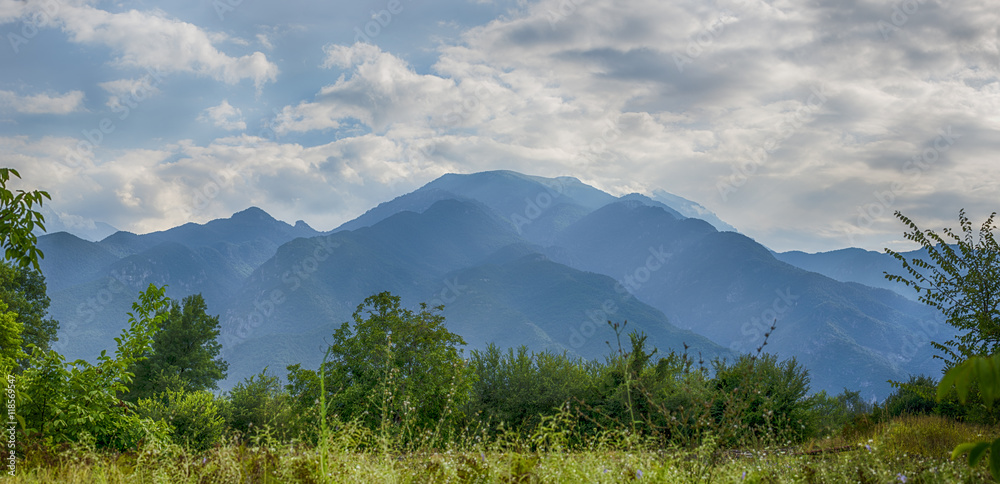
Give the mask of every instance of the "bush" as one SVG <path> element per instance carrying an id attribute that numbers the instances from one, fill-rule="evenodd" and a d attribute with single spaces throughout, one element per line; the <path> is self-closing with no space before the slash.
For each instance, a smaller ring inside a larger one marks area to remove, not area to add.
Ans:
<path id="1" fill-rule="evenodd" d="M 207 450 L 220 440 L 225 424 L 219 412 L 219 406 L 212 394 L 204 391 L 188 392 L 181 390 L 170 390 L 156 397 L 138 400 L 137 412 L 140 417 L 163 422 L 170 426 L 173 439 L 178 443 L 198 451 Z"/>
<path id="2" fill-rule="evenodd" d="M 471 354 L 469 365 L 475 377 L 466 413 L 496 429 L 501 422 L 505 428 L 516 430 L 524 436 L 540 423 L 542 415 L 554 415 L 563 404 L 576 398 L 583 399 L 592 383 L 595 366 L 569 358 L 566 354 L 542 353 L 529 353 L 527 348 L 509 349 L 504 353 L 491 343 L 484 351 L 475 350 Z"/>
<path id="3" fill-rule="evenodd" d="M 284 391 L 277 376 L 267 374 L 267 367 L 260 374 L 252 376 L 237 384 L 228 394 L 228 398 L 223 401 L 221 412 L 228 428 L 244 437 L 252 438 L 259 436 L 266 430 L 275 432 L 277 437 L 284 438 L 292 434 L 291 421 L 292 413 L 288 394 Z"/>
<path id="4" fill-rule="evenodd" d="M 776 355 L 766 354 L 759 355 L 743 355 L 730 365 L 723 361 L 714 361 L 716 374 L 714 379 L 716 394 L 711 413 L 721 433 L 724 445 L 757 445 L 762 439 L 769 443 L 798 443 L 815 431 L 815 423 L 812 419 L 814 401 L 806 397 L 809 386 L 808 371 L 797 364 L 794 358 L 778 363 Z"/>
<path id="5" fill-rule="evenodd" d="M 930 377 L 923 375 L 919 376 L 911 376 L 906 383 L 898 384 L 895 391 L 885 400 L 884 405 L 887 414 L 892 417 L 904 415 L 928 415 L 936 413 L 937 402 L 935 398 L 937 383 Z"/>
<path id="6" fill-rule="evenodd" d="M 854 424 L 863 424 L 861 419 L 868 416 L 874 409 L 874 405 L 861 399 L 859 392 L 846 389 L 840 394 L 831 398 L 824 390 L 812 396 L 811 420 L 817 433 L 824 435 L 831 435 L 839 432 L 843 434 L 847 430 L 854 432 Z"/>

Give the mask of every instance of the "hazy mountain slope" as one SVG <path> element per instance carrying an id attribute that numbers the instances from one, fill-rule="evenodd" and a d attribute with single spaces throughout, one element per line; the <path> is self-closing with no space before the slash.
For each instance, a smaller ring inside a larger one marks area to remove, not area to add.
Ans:
<path id="1" fill-rule="evenodd" d="M 618 201 L 631 201 L 640 203 L 652 207 L 657 207 L 662 209 L 666 212 L 678 219 L 688 218 L 666 204 L 638 193 L 632 193 L 619 197 Z"/>
<path id="2" fill-rule="evenodd" d="M 793 251 L 774 254 L 777 259 L 809 271 L 822 274 L 839 281 L 860 283 L 866 285 L 891 290 L 913 301 L 917 301 L 917 293 L 904 285 L 885 279 L 884 273 L 909 276 L 898 261 L 888 254 L 855 248 L 848 248 L 839 250 L 812 254 L 799 251 Z M 921 251 L 902 253 L 908 259 L 919 255 Z"/>
<path id="3" fill-rule="evenodd" d="M 715 228 L 700 219 L 679 219 L 660 207 L 652 206 L 637 200 L 624 200 L 609 204 L 593 212 L 559 233 L 554 240 L 555 246 L 546 250 L 554 259 L 574 267 L 609 275 L 623 282 L 634 279 L 637 270 L 641 279 L 650 269 L 643 269 L 648 264 L 656 266 L 671 258 L 676 251 L 695 243 L 707 234 L 715 233 Z"/>
<path id="4" fill-rule="evenodd" d="M 475 264 L 501 248 L 520 240 L 512 230 L 485 207 L 473 201 L 444 200 L 436 203 L 421 214 L 410 212 L 398 213 L 370 227 L 306 239 L 298 239 L 282 246 L 275 255 L 252 274 L 234 300 L 224 318 L 223 336 L 231 346 L 245 339 L 269 333 L 298 333 L 312 330 L 317 326 L 347 320 L 357 304 L 372 294 L 388 290 L 406 299 L 424 299 L 442 285 L 445 273 Z"/>
<path id="5" fill-rule="evenodd" d="M 452 199 L 466 199 L 446 190 L 424 187 L 413 192 L 397 197 L 392 200 L 380 203 L 360 216 L 343 224 L 330 232 L 332 233 L 347 230 L 354 230 L 364 227 L 371 226 L 397 213 L 407 211 L 421 213 L 438 201 Z"/>
<path id="6" fill-rule="evenodd" d="M 226 356 L 232 366 L 227 386 L 268 366 L 273 369 L 300 362 L 314 366 L 319 362 L 334 330 L 347 320 L 363 298 L 380 291 L 390 291 L 402 297 L 405 306 L 416 309 L 419 302 L 445 306 L 446 327 L 465 338 L 467 350 L 484 348 L 490 342 L 506 347 L 527 346 L 533 351 L 568 351 L 571 355 L 602 360 L 610 351 L 606 342 L 616 340 L 605 320 L 630 321 L 626 331 L 639 330 L 650 336 L 649 343 L 665 352 L 672 348 L 682 351 L 684 342 L 691 346 L 690 354 L 711 357 L 732 355 L 730 351 L 697 334 L 673 327 L 661 312 L 639 301 L 616 292 L 614 280 L 602 275 L 579 271 L 551 261 L 538 254 L 530 254 L 500 264 L 488 263 L 449 273 L 438 279 L 428 279 L 412 274 L 405 275 L 386 260 L 360 268 L 333 264 L 302 283 L 301 287 L 287 286 L 282 291 L 288 298 L 274 306 L 271 313 L 258 325 L 236 326 L 236 332 L 226 331 Z M 348 239 L 334 233 L 329 240 L 342 244 L 336 248 L 356 255 L 356 247 L 347 247 Z M 360 272 L 365 276 L 350 279 L 350 287 L 342 287 L 343 278 L 336 276 L 343 271 Z M 294 321 L 312 321 L 320 324 L 295 326 Z M 613 308 L 613 313 L 603 313 L 606 308 Z M 506 257 L 488 257 L 497 261 Z"/>
<path id="7" fill-rule="evenodd" d="M 65 345 L 62 350 L 67 358 L 94 358 L 101 350 L 114 347 L 114 339 L 127 324 L 126 313 L 131 310 L 131 302 L 150 284 L 167 285 L 167 296 L 179 301 L 187 295 L 201 293 L 211 314 L 224 310 L 244 279 L 220 252 L 210 247 L 190 248 L 178 243 L 167 242 L 135 255 L 123 258 L 109 265 L 88 281 L 71 285 L 57 284 L 58 289 L 50 292 L 51 305 L 48 312 L 61 323 L 59 337 Z M 60 278 L 46 275 L 56 281 Z"/>
<path id="8" fill-rule="evenodd" d="M 609 319 L 618 322 L 629 321 L 626 331 L 640 331 L 649 335 L 651 344 L 666 352 L 672 348 L 682 352 L 684 342 L 706 356 L 728 356 L 729 351 L 693 332 L 681 330 L 672 325 L 660 311 L 615 290 L 616 280 L 603 275 L 580 271 L 552 261 L 539 254 L 531 254 L 503 264 L 488 264 L 451 274 L 453 285 L 461 288 L 461 292 L 444 310 L 450 328 L 463 335 L 471 347 L 482 348 L 490 341 L 502 346 L 526 345 L 533 350 L 567 351 L 589 359 L 603 359 L 610 351 L 606 342 L 615 342 L 614 332 L 606 323 Z M 504 321 L 515 319 L 518 323 L 512 327 Z"/>
<path id="9" fill-rule="evenodd" d="M 167 230 L 141 235 L 137 235 L 126 232 L 119 232 L 103 240 L 99 244 L 107 250 L 121 257 L 137 254 L 164 243 L 178 243 L 190 247 L 212 247 L 229 257 L 232 264 L 242 268 L 242 272 L 246 275 L 273 255 L 278 246 L 297 237 L 311 237 L 321 234 L 301 221 L 293 226 L 275 219 L 257 207 L 251 207 L 226 219 L 218 219 L 202 224 L 189 223 Z"/>
<path id="10" fill-rule="evenodd" d="M 674 325 L 695 331 L 724 346 L 753 351 L 763 340 L 763 334 L 776 318 L 779 324 L 766 349 L 785 357 L 795 356 L 813 372 L 815 388 L 838 392 L 842 387 L 865 389 L 873 395 L 884 396 L 889 389 L 884 380 L 905 378 L 907 372 L 933 373 L 940 367 L 930 359 L 930 348 L 926 345 L 904 351 L 904 341 L 912 341 L 923 320 L 935 317 L 930 310 L 891 293 L 855 284 L 845 284 L 776 260 L 767 249 L 748 238 L 733 232 L 717 232 L 704 221 L 693 219 L 678 220 L 660 209 L 623 201 L 596 211 L 565 230 L 556 240 L 565 250 L 562 256 L 570 266 L 611 275 L 643 301 L 663 311 Z M 851 381 L 842 370 L 843 354 L 851 354 L 855 364 L 870 369 Z"/>
<path id="11" fill-rule="evenodd" d="M 442 200 L 421 213 L 399 212 L 369 227 L 289 242 L 250 277 L 224 317 L 223 339 L 226 353 L 242 363 L 234 367 L 230 383 L 261 370 L 264 365 L 279 365 L 293 358 L 287 353 L 304 334 L 330 334 L 341 322 L 348 321 L 357 304 L 371 294 L 387 290 L 401 297 L 409 308 L 425 301 L 432 306 L 443 305 L 447 327 L 464 337 L 471 348 L 482 348 L 489 342 L 510 346 L 526 345 L 533 350 L 565 350 L 589 358 L 602 358 L 609 352 L 605 342 L 613 338 L 605 322 L 630 320 L 629 329 L 641 330 L 650 335 L 650 343 L 665 350 L 686 343 L 706 355 L 724 355 L 730 352 L 697 334 L 672 327 L 662 312 L 615 290 L 615 281 L 606 276 L 573 269 L 542 257 L 489 208 L 476 201 Z M 243 355 L 250 349 L 265 356 L 255 364 Z M 309 353 L 308 358 L 318 358 L 320 353 Z"/>
<path id="12" fill-rule="evenodd" d="M 299 236 L 309 236 L 318 234 L 302 222 L 294 226 L 275 220 L 260 209 L 250 208 L 227 219 L 214 220 L 205 224 L 188 224 L 165 231 L 142 235 L 120 231 L 95 244 L 64 233 L 41 236 L 38 244 L 47 254 L 41 265 L 49 287 L 52 303 L 49 313 L 61 323 L 60 335 L 62 351 L 71 359 L 82 358 L 93 359 L 102 349 L 114 347 L 113 339 L 126 324 L 126 316 L 136 295 L 150 284 L 167 285 L 167 295 L 178 300 L 190 294 L 202 293 L 211 314 L 222 314 L 228 311 L 230 301 L 252 271 L 272 256 L 280 245 Z"/>
<path id="13" fill-rule="evenodd" d="M 723 221 L 715 214 L 703 206 L 697 203 L 679 196 L 669 193 L 663 190 L 654 190 L 652 199 L 667 205 L 677 211 L 685 217 L 702 219 L 709 223 L 719 231 L 738 231 L 735 227 Z"/>
<path id="14" fill-rule="evenodd" d="M 592 210 L 612 201 L 615 197 L 583 183 L 572 177 L 564 177 L 548 178 L 524 175 L 516 172 L 501 170 L 464 175 L 454 174 L 447 174 L 427 184 L 421 189 L 442 189 L 458 195 L 478 200 L 507 217 L 511 214 L 522 214 L 531 202 L 543 209 L 549 204 L 545 202 L 550 196 L 553 201 L 563 198 L 583 207 Z"/>
<path id="15" fill-rule="evenodd" d="M 71 286 L 93 280 L 101 276 L 111 264 L 118 260 L 116 256 L 104 249 L 97 243 L 85 240 L 66 232 L 59 232 L 39 236 L 37 246 L 45 256 L 38 262 L 45 278 L 49 295 Z"/>

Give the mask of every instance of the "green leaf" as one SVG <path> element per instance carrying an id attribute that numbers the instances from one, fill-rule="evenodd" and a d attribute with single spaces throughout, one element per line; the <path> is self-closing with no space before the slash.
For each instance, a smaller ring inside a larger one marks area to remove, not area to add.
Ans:
<path id="1" fill-rule="evenodd" d="M 999 439 L 994 440 L 991 447 L 989 466 L 991 474 L 995 480 L 1000 481 L 1000 437 Z"/>
<path id="2" fill-rule="evenodd" d="M 945 398 L 955 384 L 955 382 L 958 377 L 958 373 L 955 368 L 951 368 L 942 378 L 938 385 L 937 392 L 937 400 L 940 401 Z"/>
<path id="3" fill-rule="evenodd" d="M 978 442 L 980 443 L 975 443 L 973 448 L 969 451 L 968 462 L 970 467 L 976 466 L 985 453 L 990 447 L 990 442 Z"/>
<path id="4" fill-rule="evenodd" d="M 955 380 L 955 388 L 958 392 L 958 401 L 965 403 L 969 396 L 969 385 L 972 384 L 972 378 L 975 367 L 971 361 L 966 361 L 951 370 L 958 374 Z"/>
<path id="5" fill-rule="evenodd" d="M 952 453 L 951 458 L 955 459 L 962 455 L 968 453 L 972 449 L 979 445 L 978 443 L 963 443 L 956 446 Z"/>
<path id="6" fill-rule="evenodd" d="M 997 392 L 1000 387 L 1000 353 L 990 358 L 977 358 L 977 375 L 984 402 L 988 405 L 992 405 L 993 401 L 998 397 Z"/>

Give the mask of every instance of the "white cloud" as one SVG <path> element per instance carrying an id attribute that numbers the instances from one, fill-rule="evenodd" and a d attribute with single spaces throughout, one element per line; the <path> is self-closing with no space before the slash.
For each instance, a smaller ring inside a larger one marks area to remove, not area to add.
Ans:
<path id="1" fill-rule="evenodd" d="M 246 130 L 246 124 L 243 118 L 241 110 L 230 105 L 228 100 L 224 100 L 218 106 L 210 107 L 203 111 L 198 120 L 204 122 L 210 122 L 215 126 L 228 131 L 242 130 Z"/>
<path id="2" fill-rule="evenodd" d="M 256 36 L 257 41 L 265 48 L 269 50 L 273 50 L 274 46 L 269 38 L 267 34 L 262 33 L 258 33 Z"/>
<path id="3" fill-rule="evenodd" d="M 1 25 L 15 21 L 21 17 L 24 13 L 25 3 L 15 0 L 0 0 L 0 25 Z"/>
<path id="4" fill-rule="evenodd" d="M 324 66 L 344 69 L 342 77 L 319 91 L 314 100 L 284 108 L 282 128 L 289 131 L 331 130 L 354 118 L 400 144 L 437 146 L 433 159 L 468 171 L 505 167 L 546 175 L 573 174 L 611 191 L 666 189 L 697 201 L 778 249 L 814 244 L 813 248 L 834 248 L 856 242 L 878 249 L 876 238 L 850 241 L 844 226 L 887 240 L 897 240 L 900 228 L 891 211 L 921 211 L 929 194 L 949 201 L 951 213 L 963 206 L 987 210 L 1000 189 L 980 182 L 976 191 L 967 190 L 970 170 L 991 181 L 1000 177 L 1000 166 L 989 162 L 1000 147 L 1000 49 L 997 38 L 1000 15 L 982 3 L 944 6 L 926 2 L 888 42 L 881 37 L 876 22 L 890 18 L 894 10 L 882 2 L 857 1 L 847 10 L 837 1 L 810 5 L 725 1 L 715 6 L 695 1 L 574 2 L 571 10 L 563 0 L 542 0 L 519 13 L 467 31 L 458 45 L 443 46 L 430 74 L 417 73 L 399 57 L 368 44 L 326 46 Z M 908 183 L 871 226 L 857 223 L 857 209 L 874 202 L 873 194 L 905 179 L 903 163 L 923 150 L 947 126 L 968 134 L 927 171 L 920 184 Z M 749 177 L 731 177 L 741 166 L 749 168 Z M 838 188 L 834 196 L 824 195 L 825 186 Z M 828 241 L 815 241 L 817 233 L 828 234 Z M 732 180 L 734 191 L 719 190 Z M 748 164 L 755 154 L 763 162 Z"/>
<path id="5" fill-rule="evenodd" d="M 100 83 L 99 86 L 109 93 L 109 99 L 106 104 L 110 108 L 115 109 L 122 105 L 123 101 L 134 103 L 146 99 L 150 96 L 158 94 L 160 90 L 157 86 L 157 79 L 150 75 L 139 78 L 122 79 Z"/>
<path id="6" fill-rule="evenodd" d="M 404 61 L 369 44 L 359 43 L 352 46 L 331 45 L 324 49 L 327 55 L 323 67 L 338 67 L 352 70 L 351 78 L 340 77 L 334 84 L 321 88 L 315 101 L 284 108 L 279 118 L 279 132 L 321 130 L 339 127 L 345 119 L 354 118 L 380 133 L 392 126 L 408 126 L 425 124 L 445 114 L 449 107 L 456 108 L 461 102 L 461 92 L 451 80 L 432 75 L 417 75 Z"/>
<path id="7" fill-rule="evenodd" d="M 62 115 L 72 113 L 83 109 L 84 92 L 80 91 L 73 91 L 63 94 L 52 95 L 48 94 L 38 94 L 25 96 L 9 91 L 0 90 L 0 109 L 7 110 L 23 114 L 55 114 Z"/>
<path id="8" fill-rule="evenodd" d="M 58 17 L 73 42 L 106 45 L 117 53 L 117 64 L 158 69 L 170 72 L 190 72 L 230 84 L 234 84 L 244 79 L 251 79 L 258 88 L 277 79 L 278 69 L 262 52 L 256 52 L 238 57 L 232 57 L 218 50 L 213 44 L 226 39 L 224 34 L 210 34 L 193 24 L 169 18 L 161 11 L 143 12 L 132 10 L 120 13 L 112 13 L 86 5 L 76 6 L 67 5 L 58 10 Z"/>
<path id="9" fill-rule="evenodd" d="M 918 2 L 919 8 L 885 41 L 877 22 L 892 21 L 893 6 L 877 0 L 822 0 L 810 3 L 739 1 L 543 0 L 518 3 L 518 9 L 441 44 L 429 69 L 424 52 L 384 51 L 370 44 L 327 45 L 319 62 L 331 74 L 321 82 L 305 74 L 289 89 L 312 89 L 312 97 L 279 110 L 277 131 L 282 135 L 337 130 L 338 141 L 310 148 L 239 137 L 172 145 L 134 155 L 139 160 L 175 157 L 169 164 L 139 164 L 139 172 L 123 166 L 124 153 L 102 154 L 100 168 L 87 160 L 83 172 L 89 177 L 109 176 L 115 204 L 139 221 L 112 221 L 121 226 L 160 228 L 187 221 L 184 217 L 224 216 L 253 204 L 294 219 L 314 217 L 326 228 L 447 171 L 467 172 L 505 168 L 546 176 L 574 175 L 615 193 L 662 188 L 697 202 L 774 248 L 830 249 L 854 243 L 870 248 L 899 239 L 900 228 L 890 213 L 897 208 L 931 225 L 951 223 L 959 207 L 988 214 L 998 198 L 1000 135 L 1000 16 L 989 2 Z M 277 83 L 277 68 L 260 52 L 239 56 L 224 54 L 216 46 L 235 42 L 225 33 L 211 33 L 158 11 L 109 13 L 87 5 L 68 4 L 60 16 L 72 41 L 110 46 L 117 65 L 157 66 L 229 82 Z M 243 173 L 199 211 L 165 215 L 148 204 L 157 196 L 183 206 L 203 185 L 234 170 Z M 905 173 L 905 163 L 932 145 L 939 130 L 950 128 L 963 136 L 915 179 Z M 229 130 L 245 129 L 243 113 L 226 101 L 202 112 L 198 118 Z M 895 182 L 903 185 L 873 224 L 858 224 L 858 209 L 866 209 Z M 724 200 L 718 187 L 742 167 L 752 170 Z M 133 79 L 101 84 L 114 97 L 131 92 Z M 270 52 L 280 27 L 257 36 L 259 47 Z M 171 180 L 146 195 L 139 191 L 147 177 Z M 812 89 L 824 86 L 826 102 L 810 103 Z M 361 136 L 342 128 L 358 123 L 370 129 Z M 311 33 L 305 31 L 277 43 L 284 45 Z M 755 153 L 763 162 L 747 164 Z"/>
<path id="10" fill-rule="evenodd" d="M 78 140 L 71 138 L 0 137 L 0 152 L 14 154 L 5 158 L 5 165 L 18 169 L 27 188 L 47 190 L 54 198 L 45 204 L 58 212 L 110 224 L 121 229 L 139 233 L 161 230 L 192 221 L 201 222 L 230 215 L 251 205 L 259 206 L 277 218 L 289 221 L 304 219 L 316 228 L 331 229 L 361 214 L 372 206 L 401 192 L 417 188 L 419 181 L 432 179 L 457 168 L 421 160 L 407 159 L 403 147 L 382 137 L 371 135 L 344 139 L 314 147 L 275 143 L 267 140 L 243 135 L 217 140 L 204 146 L 185 141 L 153 149 L 121 150 L 97 163 L 87 163 L 75 168 L 59 162 Z"/>

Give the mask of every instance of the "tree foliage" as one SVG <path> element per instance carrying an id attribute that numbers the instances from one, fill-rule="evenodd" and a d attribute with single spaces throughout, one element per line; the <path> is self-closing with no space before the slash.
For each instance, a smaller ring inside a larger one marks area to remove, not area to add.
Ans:
<path id="1" fill-rule="evenodd" d="M 469 367 L 477 376 L 471 388 L 471 397 L 468 414 L 483 422 L 504 423 L 511 426 L 531 428 L 539 423 L 542 415 L 550 414 L 566 403 L 575 399 L 588 400 L 593 392 L 593 382 L 599 368 L 597 364 L 571 358 L 567 355 L 548 352 L 532 353 L 523 345 L 517 349 L 509 348 L 505 353 L 491 342 L 484 351 L 475 350 L 471 352 Z"/>
<path id="2" fill-rule="evenodd" d="M 909 277 L 885 273 L 887 279 L 902 283 L 916 290 L 921 301 L 941 311 L 949 324 L 958 329 L 959 336 L 943 343 L 931 342 L 945 356 L 935 355 L 950 367 L 972 356 L 994 354 L 1000 347 L 1000 248 L 993 234 L 995 211 L 978 230 L 978 241 L 971 223 L 962 209 L 959 216 L 961 230 L 959 234 L 946 227 L 942 236 L 931 230 L 921 231 L 913 221 L 897 211 L 895 215 L 911 230 L 904 237 L 921 245 L 930 261 L 917 257 L 908 260 L 900 254 L 888 248 L 884 250 L 901 262 Z"/>
<path id="3" fill-rule="evenodd" d="M 17 321 L 17 313 L 8 310 L 7 304 L 0 300 L 0 373 L 6 374 L 14 369 L 17 365 L 18 360 L 26 356 L 22 349 L 22 327 L 21 323 Z"/>
<path id="4" fill-rule="evenodd" d="M 226 403 L 222 409 L 222 414 L 229 428 L 245 438 L 255 437 L 270 430 L 274 436 L 285 437 L 291 434 L 291 421 L 295 418 L 292 414 L 288 393 L 284 391 L 278 377 L 270 374 L 266 368 L 258 374 L 245 379 L 228 392 Z"/>
<path id="5" fill-rule="evenodd" d="M 44 276 L 39 271 L 26 267 L 17 267 L 5 262 L 0 262 L 0 301 L 6 303 L 9 311 L 16 313 L 18 321 L 22 324 L 22 347 L 25 353 L 30 353 L 29 345 L 34 345 L 46 352 L 49 348 L 51 343 L 57 341 L 58 321 L 46 317 L 50 301 L 46 293 L 46 285 Z"/>
<path id="6" fill-rule="evenodd" d="M 433 427 L 453 409 L 463 405 L 471 382 L 469 372 L 458 347 L 465 344 L 463 338 L 445 329 L 443 316 L 421 304 L 421 310 L 416 312 L 400 307 L 400 297 L 384 292 L 367 298 L 353 313 L 353 325 L 346 322 L 335 331 L 325 370 L 327 391 L 332 392 L 330 409 L 345 419 L 359 418 L 370 428 L 376 428 L 387 420 L 399 422 L 405 417 L 416 429 Z"/>
<path id="7" fill-rule="evenodd" d="M 143 358 L 135 361 L 131 370 L 135 375 L 135 382 L 129 389 L 128 398 L 133 401 L 154 396 L 169 389 L 193 392 L 217 388 L 217 382 L 225 377 L 228 364 L 218 356 L 222 345 L 216 341 L 220 332 L 218 316 L 208 316 L 207 307 L 201 294 L 185 297 L 180 305 L 172 303 L 169 310 L 163 313 L 164 319 L 152 339 L 150 347 Z"/>
<path id="8" fill-rule="evenodd" d="M 45 255 L 36 247 L 37 239 L 33 232 L 36 227 L 44 231 L 44 216 L 33 208 L 36 206 L 41 207 L 44 199 L 52 199 L 46 191 L 29 191 L 19 190 L 12 192 L 6 187 L 12 176 L 20 178 L 20 174 L 16 170 L 8 168 L 0 168 L 0 246 L 4 251 L 4 258 L 15 262 L 21 266 L 32 265 L 34 269 L 39 270 L 38 260 Z"/>
<path id="9" fill-rule="evenodd" d="M 731 364 L 721 361 L 714 362 L 716 372 L 714 380 L 717 392 L 716 400 L 713 405 L 713 415 L 717 422 L 734 421 L 739 426 L 733 436 L 749 433 L 765 437 L 786 437 L 797 441 L 809 434 L 812 423 L 809 410 L 811 406 L 808 400 L 809 380 L 808 371 L 793 358 L 779 362 L 775 355 L 765 353 L 760 355 L 742 355 Z"/>
<path id="10" fill-rule="evenodd" d="M 219 403 L 211 393 L 203 391 L 188 392 L 183 390 L 168 390 L 159 398 L 140 399 L 136 407 L 139 417 L 169 426 L 172 439 L 197 451 L 207 450 L 221 439 L 225 426 L 224 420 L 220 413 Z"/>
<path id="11" fill-rule="evenodd" d="M 38 261 L 43 255 L 36 247 L 37 237 L 32 233 L 36 226 L 44 230 L 44 215 L 32 209 L 36 205 L 41 207 L 43 199 L 50 199 L 48 193 L 41 191 L 28 192 L 21 190 L 12 193 L 6 186 L 12 175 L 20 179 L 20 175 L 16 170 L 8 168 L 0 168 L 0 247 L 4 252 L 3 259 L 13 261 L 21 267 L 31 265 L 38 271 Z M 0 372 L 7 373 L 15 368 L 9 361 L 16 361 L 24 356 L 24 324 L 20 321 L 23 316 L 18 313 L 26 309 L 19 306 L 16 301 L 8 301 L 4 296 L 3 289 L 0 289 L 0 300 L 4 303 L 0 313 L 0 338 L 4 344 L 0 349 Z"/>
<path id="12" fill-rule="evenodd" d="M 17 396 L 18 420 L 27 435 L 56 443 L 76 441 L 84 434 L 91 435 L 99 446 L 123 449 L 134 446 L 138 441 L 164 429 L 141 419 L 130 409 L 130 405 L 119 398 L 133 382 L 134 375 L 130 369 L 148 350 L 153 335 L 167 315 L 162 311 L 169 303 L 162 287 L 158 288 L 151 284 L 133 304 L 133 312 L 128 313 L 130 326 L 116 339 L 117 347 L 113 358 L 103 350 L 94 365 L 80 359 L 68 364 L 55 350 L 44 351 L 34 347 L 27 368 L 20 377 Z"/>

